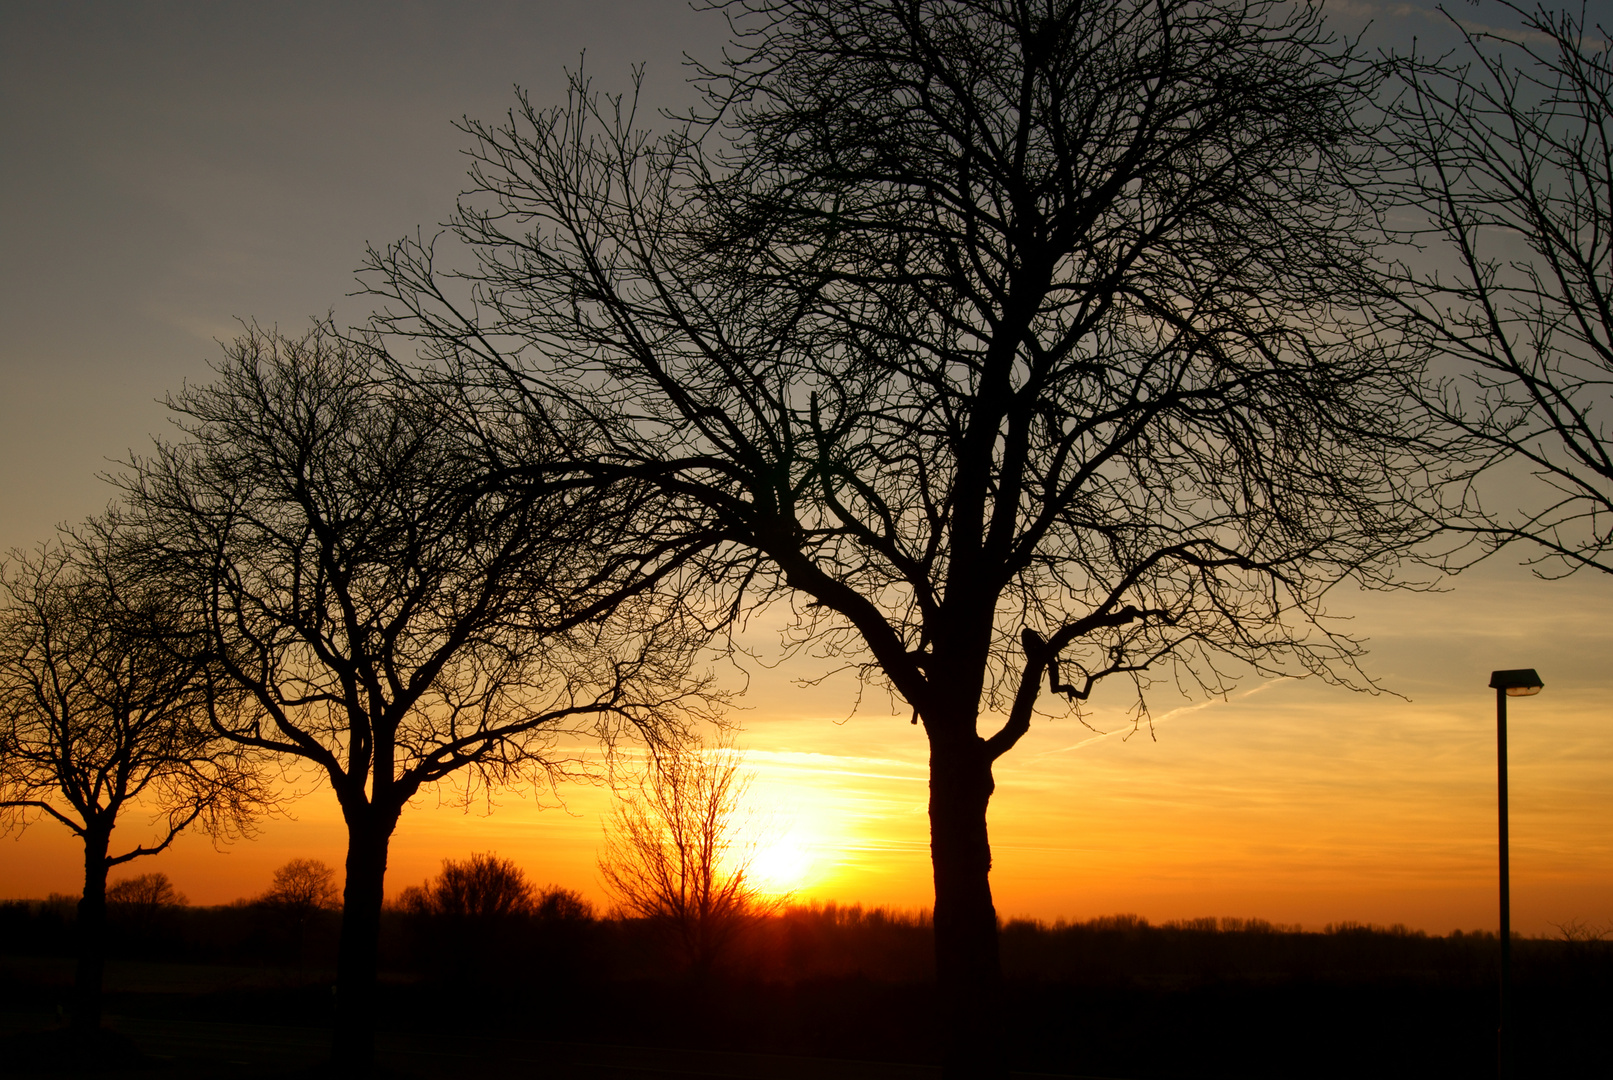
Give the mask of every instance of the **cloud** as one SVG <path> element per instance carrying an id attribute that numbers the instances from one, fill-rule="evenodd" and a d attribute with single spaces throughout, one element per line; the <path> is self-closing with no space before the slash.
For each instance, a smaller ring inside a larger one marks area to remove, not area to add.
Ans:
<path id="1" fill-rule="evenodd" d="M 1157 728 L 1172 720 L 1218 705 L 1225 705 L 1245 700 L 1274 686 L 1289 680 L 1279 678 L 1268 680 L 1241 692 L 1230 694 L 1223 698 L 1211 698 L 1178 707 L 1148 719 L 1147 724 L 1152 728 Z M 1124 738 L 1136 729 L 1128 724 L 1108 731 L 1098 732 L 1073 744 L 1041 752 L 1037 757 L 1042 758 L 1075 750 L 1117 736 Z"/>

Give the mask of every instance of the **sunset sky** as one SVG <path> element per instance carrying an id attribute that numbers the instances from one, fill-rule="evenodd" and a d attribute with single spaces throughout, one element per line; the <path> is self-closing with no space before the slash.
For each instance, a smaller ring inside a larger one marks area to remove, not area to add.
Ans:
<path id="1" fill-rule="evenodd" d="M 519 84 L 541 105 L 558 99 L 581 53 L 602 86 L 626 86 L 630 64 L 647 63 L 646 98 L 655 106 L 687 102 L 679 55 L 713 55 L 725 35 L 721 18 L 670 0 L 540 0 L 534 3 L 429 4 L 5 4 L 0 17 L 0 483 L 0 550 L 30 546 L 104 506 L 112 492 L 95 477 L 166 424 L 160 398 L 186 380 L 207 381 L 207 363 L 245 318 L 294 330 L 328 309 L 353 322 L 366 310 L 349 292 L 364 249 L 445 219 L 464 171 L 457 117 L 497 118 Z M 1225 701 L 1155 700 L 1152 729 L 1135 727 L 1126 696 L 1099 691 L 1086 718 L 1044 721 L 999 765 L 991 818 L 998 911 L 1050 920 L 1132 911 L 1155 921 L 1207 915 L 1255 916 L 1314 928 L 1342 920 L 1402 923 L 1434 932 L 1495 926 L 1494 668 L 1536 667 L 1547 685 L 1541 696 L 1513 703 L 1512 720 L 1514 927 L 1537 934 L 1574 919 L 1613 926 L 1613 581 L 1604 575 L 1543 582 L 1505 556 L 1425 593 L 1339 592 L 1330 607 L 1371 643 L 1366 667 L 1392 694 L 1359 694 L 1314 682 L 1247 681 Z M 761 867 L 801 897 L 918 907 L 929 901 L 924 737 L 884 700 L 839 677 L 805 689 L 794 680 L 821 673 L 807 660 L 752 673 L 737 718 L 773 846 Z M 518 860 L 537 881 L 562 883 L 603 901 L 594 867 L 606 791 L 572 784 L 542 801 L 517 790 L 470 812 L 428 797 L 405 812 L 391 851 L 389 893 L 421 881 L 445 858 L 491 850 Z M 296 855 L 340 864 L 345 843 L 333 798 L 308 775 L 289 818 L 267 821 L 258 840 L 217 851 L 201 836 L 113 874 L 164 870 L 193 903 L 220 903 L 264 890 L 274 867 Z M 81 860 L 66 829 L 44 821 L 0 841 L 0 898 L 78 891 Z M 1449 41 L 1427 2 L 1331 5 L 1345 30 L 1373 22 L 1374 42 Z M 1483 0 L 1464 17 L 1501 21 L 1495 0 Z"/>

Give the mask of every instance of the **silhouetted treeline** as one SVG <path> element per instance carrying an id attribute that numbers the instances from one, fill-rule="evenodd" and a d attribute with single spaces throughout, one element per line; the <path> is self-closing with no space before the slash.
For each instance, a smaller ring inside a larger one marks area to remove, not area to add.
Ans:
<path id="1" fill-rule="evenodd" d="M 1491 985 L 1496 975 L 1496 935 L 1488 930 L 1435 935 L 1403 927 L 1344 922 L 1315 932 L 1259 919 L 1196 919 L 1154 924 L 1135 915 L 1113 915 L 1080 922 L 1009 920 L 1002 927 L 1004 968 L 1010 977 L 1027 982 L 1171 987 L 1227 981 L 1412 979 L 1455 985 Z M 592 980 L 684 978 L 670 951 L 643 919 L 603 918 L 575 892 L 550 886 L 517 911 L 481 912 L 391 904 L 383 919 L 383 969 L 420 978 L 462 978 L 471 971 L 494 983 L 523 978 L 529 962 L 566 960 L 566 967 Z M 849 977 L 884 982 L 921 982 L 934 977 L 934 962 L 929 913 L 831 903 L 789 906 L 758 921 L 732 952 L 719 972 L 728 980 L 792 983 L 815 979 Z M 196 963 L 301 965 L 315 970 L 335 962 L 337 913 L 321 909 L 305 926 L 290 926 L 281 908 L 261 898 L 220 906 L 168 906 L 153 912 L 112 907 L 109 918 L 113 957 Z M 1570 925 L 1559 935 L 1515 940 L 1515 958 L 1523 976 L 1591 978 L 1613 986 L 1613 938 Z M 0 902 L 0 949 L 10 955 L 71 955 L 76 897 L 55 894 L 44 900 Z M 300 947 L 288 949 L 300 932 Z"/>
<path id="2" fill-rule="evenodd" d="M 163 908 L 154 918 L 136 919 L 112 906 L 108 916 L 108 956 L 114 959 L 190 963 L 305 966 L 317 969 L 334 956 L 339 913 L 322 909 L 303 925 L 292 925 L 284 910 L 264 901 L 241 900 L 229 905 Z M 72 955 L 75 939 L 76 897 L 56 893 L 43 901 L 0 901 L 0 941 L 6 954 L 30 956 Z"/>

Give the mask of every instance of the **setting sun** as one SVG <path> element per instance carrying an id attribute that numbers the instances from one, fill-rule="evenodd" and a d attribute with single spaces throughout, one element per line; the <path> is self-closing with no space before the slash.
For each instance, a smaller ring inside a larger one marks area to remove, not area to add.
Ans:
<path id="1" fill-rule="evenodd" d="M 781 895 L 792 894 L 813 884 L 815 861 L 810 850 L 791 833 L 761 846 L 750 866 L 749 878 L 756 887 L 766 894 Z"/>

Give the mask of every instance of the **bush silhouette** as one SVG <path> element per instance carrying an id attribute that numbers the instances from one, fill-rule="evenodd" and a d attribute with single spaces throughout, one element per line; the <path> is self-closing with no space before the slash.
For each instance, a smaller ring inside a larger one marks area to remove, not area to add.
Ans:
<path id="1" fill-rule="evenodd" d="M 528 973 L 551 950 L 539 927 L 583 924 L 592 921 L 592 908 L 579 894 L 554 886 L 537 891 L 515 861 L 490 853 L 474 853 L 462 861 L 444 859 L 440 873 L 432 880 L 405 890 L 397 902 L 405 917 L 407 935 L 415 963 L 422 970 L 440 978 L 506 982 Z"/>
<path id="2" fill-rule="evenodd" d="M 530 913 L 534 906 L 533 890 L 524 873 L 514 862 L 491 853 L 474 853 L 464 862 L 444 859 L 442 870 L 435 880 L 404 891 L 400 901 L 402 907 L 411 914 L 483 921 Z"/>
<path id="3" fill-rule="evenodd" d="M 595 907 L 578 892 L 554 884 L 540 890 L 532 906 L 532 914 L 539 921 L 545 923 L 563 923 L 591 921 L 595 919 Z"/>
<path id="4" fill-rule="evenodd" d="M 167 907 L 184 906 L 188 903 L 187 898 L 176 890 L 166 874 L 157 872 L 119 880 L 108 886 L 106 897 L 108 906 L 127 916 L 138 914 L 149 915 Z"/>

